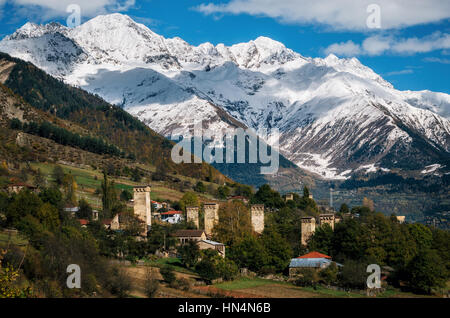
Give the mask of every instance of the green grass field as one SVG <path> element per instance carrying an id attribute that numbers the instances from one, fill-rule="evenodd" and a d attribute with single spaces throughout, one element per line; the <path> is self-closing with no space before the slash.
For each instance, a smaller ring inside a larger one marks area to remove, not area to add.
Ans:
<path id="1" fill-rule="evenodd" d="M 171 267 L 174 271 L 182 273 L 196 275 L 196 273 L 182 266 L 182 265 L 181 261 L 177 258 L 159 258 L 161 259 L 153 260 L 147 260 L 145 261 L 146 265 L 150 265 L 148 266 L 163 268 L 161 267 L 167 266 Z"/>

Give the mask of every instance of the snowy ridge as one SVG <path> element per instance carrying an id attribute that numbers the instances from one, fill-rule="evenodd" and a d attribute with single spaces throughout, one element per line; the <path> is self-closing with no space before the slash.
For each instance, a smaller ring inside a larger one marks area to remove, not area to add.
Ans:
<path id="1" fill-rule="evenodd" d="M 195 47 L 179 38 L 166 39 L 125 15 L 112 14 L 97 17 L 72 30 L 55 23 L 42 26 L 28 23 L 11 35 L 0 41 L 0 50 L 33 63 L 53 75 L 103 97 L 109 102 L 120 105 L 158 132 L 167 136 L 173 133 L 182 133 L 192 128 L 195 120 L 203 120 L 207 128 L 219 130 L 242 125 L 256 130 L 276 128 L 280 131 L 280 151 L 300 167 L 319 174 L 324 178 L 343 179 L 358 171 L 389 171 L 393 169 L 408 169 L 422 171 L 425 166 L 440 165 L 435 172 L 449 165 L 441 164 L 450 158 L 450 95 L 425 91 L 399 91 L 368 67 L 364 66 L 356 58 L 340 59 L 333 55 L 323 58 L 307 58 L 287 48 L 281 43 L 266 37 L 260 37 L 252 41 L 228 46 L 205 43 Z"/>

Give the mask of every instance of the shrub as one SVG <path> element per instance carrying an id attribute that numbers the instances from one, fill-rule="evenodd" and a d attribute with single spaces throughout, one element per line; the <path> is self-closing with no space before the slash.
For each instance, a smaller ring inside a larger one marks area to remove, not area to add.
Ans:
<path id="1" fill-rule="evenodd" d="M 366 286 L 367 275 L 366 270 L 366 266 L 360 262 L 354 261 L 348 261 L 344 263 L 343 268 L 341 272 L 338 276 L 339 283 L 342 287 L 349 288 L 364 289 Z"/>
<path id="2" fill-rule="evenodd" d="M 120 198 L 122 201 L 126 201 L 126 202 L 131 200 L 133 197 L 133 196 L 130 191 L 126 190 L 123 190 L 121 193 Z"/>
<path id="3" fill-rule="evenodd" d="M 219 276 L 218 270 L 217 272 L 214 262 L 212 260 L 208 258 L 203 258 L 196 266 L 196 271 L 202 279 L 206 281 L 207 283 L 211 283 L 212 280 L 217 279 Z"/>
<path id="4" fill-rule="evenodd" d="M 148 267 L 146 274 L 145 282 L 144 283 L 144 287 L 145 293 L 147 297 L 151 298 L 155 297 L 156 294 L 159 288 L 159 281 L 156 277 L 152 270 Z"/>
<path id="5" fill-rule="evenodd" d="M 209 283 L 217 278 L 221 278 L 225 280 L 231 280 L 237 276 L 239 272 L 238 266 L 230 259 L 225 259 L 218 255 L 217 251 L 205 250 L 203 253 L 203 259 L 199 262 L 195 268 L 200 277 Z"/>
<path id="6" fill-rule="evenodd" d="M 312 268 L 303 268 L 298 271 L 299 276 L 295 283 L 298 286 L 305 287 L 316 286 L 318 282 L 319 279 L 318 274 L 316 270 Z"/>
<path id="7" fill-rule="evenodd" d="M 109 278 L 107 282 L 107 288 L 112 294 L 122 298 L 126 297 L 131 288 L 130 278 L 126 275 L 126 273 L 119 267 L 116 266 L 111 269 L 111 272 Z"/>
<path id="8" fill-rule="evenodd" d="M 199 181 L 196 185 L 195 184 L 194 191 L 201 193 L 202 193 L 206 192 L 206 188 L 203 182 Z"/>
<path id="9" fill-rule="evenodd" d="M 323 269 L 319 272 L 320 281 L 325 284 L 328 285 L 333 285 L 337 283 L 338 275 L 338 269 L 337 264 L 333 262 L 327 267 Z"/>
<path id="10" fill-rule="evenodd" d="M 166 266 L 160 269 L 160 273 L 162 276 L 165 282 L 169 284 L 173 283 L 176 279 L 176 278 L 175 274 L 173 270 L 170 266 Z"/>
<path id="11" fill-rule="evenodd" d="M 189 241 L 189 242 L 181 246 L 178 250 L 179 253 L 181 257 L 181 259 L 184 265 L 189 268 L 194 267 L 197 263 L 198 259 L 200 255 L 200 251 L 198 246 L 196 242 L 192 241 Z"/>
<path id="12" fill-rule="evenodd" d="M 216 266 L 219 273 L 219 276 L 225 280 L 232 280 L 238 275 L 239 271 L 239 270 L 237 266 L 232 260 L 226 259 L 221 259 Z"/>
<path id="13" fill-rule="evenodd" d="M 412 259 L 406 268 L 407 279 L 409 287 L 413 289 L 413 291 L 421 293 L 431 294 L 434 289 L 444 288 L 448 278 L 448 273 L 445 265 L 438 253 L 433 250 L 427 250 Z"/>
<path id="14" fill-rule="evenodd" d="M 177 289 L 184 290 L 182 291 L 187 291 L 190 289 L 191 285 L 188 279 L 184 278 L 179 278 L 181 279 L 174 280 L 170 285 L 170 287 Z"/>

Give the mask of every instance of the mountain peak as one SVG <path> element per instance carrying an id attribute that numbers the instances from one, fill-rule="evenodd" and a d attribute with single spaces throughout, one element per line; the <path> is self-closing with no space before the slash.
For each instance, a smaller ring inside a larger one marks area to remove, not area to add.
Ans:
<path id="1" fill-rule="evenodd" d="M 57 22 L 52 22 L 45 25 L 39 25 L 31 22 L 27 22 L 20 28 L 9 37 L 10 40 L 19 40 L 29 38 L 36 38 L 48 33 L 52 33 L 59 32 L 64 33 L 67 29 L 66 27 Z"/>
<path id="2" fill-rule="evenodd" d="M 106 62 L 117 64 L 125 63 L 127 61 L 136 61 L 145 62 L 147 58 L 156 55 L 167 53 L 167 49 L 164 43 L 164 38 L 150 30 L 149 28 L 142 24 L 137 23 L 128 16 L 117 13 L 98 16 L 71 30 L 71 37 L 97 59 Z"/>
<path id="3" fill-rule="evenodd" d="M 275 48 L 286 48 L 285 45 L 278 41 L 272 39 L 268 37 L 262 36 L 260 36 L 253 41 L 257 46 Z"/>
<path id="4" fill-rule="evenodd" d="M 88 21 L 89 22 L 108 22 L 123 23 L 127 23 L 131 22 L 136 23 L 129 16 L 124 14 L 118 13 L 110 13 L 112 14 L 99 15 L 95 17 Z"/>
<path id="5" fill-rule="evenodd" d="M 335 54 L 331 53 L 323 60 L 327 63 L 334 64 L 340 60 Z"/>

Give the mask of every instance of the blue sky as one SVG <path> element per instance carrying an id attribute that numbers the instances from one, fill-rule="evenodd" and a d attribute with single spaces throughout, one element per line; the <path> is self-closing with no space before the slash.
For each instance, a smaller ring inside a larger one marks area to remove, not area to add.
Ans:
<path id="1" fill-rule="evenodd" d="M 75 3 L 80 4 L 83 22 L 96 15 L 111 12 L 121 12 L 146 25 L 154 31 L 166 37 L 178 36 L 195 45 L 208 41 L 214 44 L 222 43 L 229 45 L 254 39 L 259 36 L 266 36 L 282 42 L 288 47 L 305 56 L 320 57 L 333 53 L 341 57 L 355 56 L 364 64 L 370 67 L 399 89 L 421 90 L 426 89 L 450 94 L 450 1 L 429 0 L 425 1 L 415 0 L 358 0 L 223 0 L 219 1 L 195 0 L 0 0 L 0 38 L 11 33 L 28 21 L 39 23 L 58 21 L 65 25 L 68 14 L 64 11 L 68 4 Z M 368 4 L 378 4 L 381 28 L 368 28 L 366 21 L 368 17 L 377 17 L 377 11 L 367 11 Z"/>

